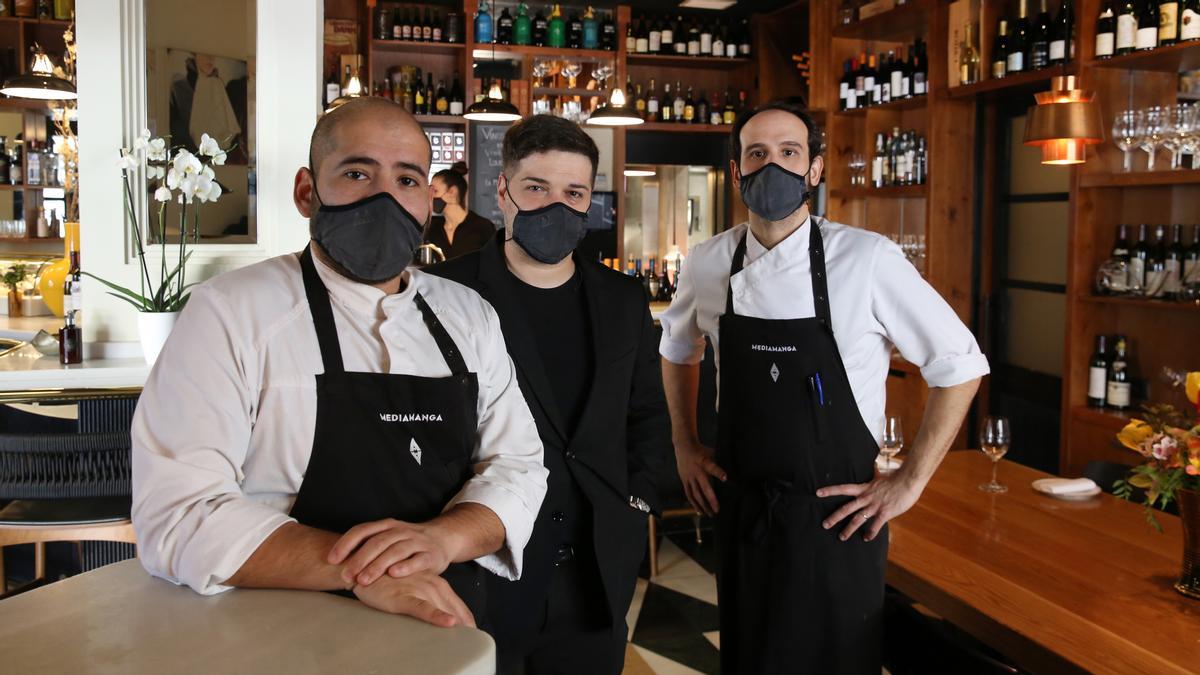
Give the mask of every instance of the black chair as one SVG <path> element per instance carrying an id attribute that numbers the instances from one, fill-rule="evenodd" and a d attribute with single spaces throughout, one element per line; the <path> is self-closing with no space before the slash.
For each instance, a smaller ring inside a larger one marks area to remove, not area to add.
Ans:
<path id="1" fill-rule="evenodd" d="M 80 550 L 83 571 L 136 556 L 135 537 L 130 519 L 131 493 L 131 445 L 128 431 L 87 434 L 47 434 L 25 435 L 0 434 L 0 500 L 11 500 L 0 512 L 0 549 L 9 545 L 33 544 L 35 552 L 34 583 L 40 583 L 45 575 L 45 543 L 53 541 L 96 542 L 100 545 Z M 2 559 L 0 557 L 0 580 L 4 579 Z"/>

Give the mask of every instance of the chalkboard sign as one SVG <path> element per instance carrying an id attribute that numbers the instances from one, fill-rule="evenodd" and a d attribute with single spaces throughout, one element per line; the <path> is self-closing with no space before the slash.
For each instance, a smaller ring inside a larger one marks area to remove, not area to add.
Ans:
<path id="1" fill-rule="evenodd" d="M 502 143 L 504 135 L 509 127 L 510 123 L 471 123 L 468 142 L 469 186 L 470 197 L 469 202 L 469 209 L 501 227 L 504 221 L 496 197 L 498 178 L 502 171 Z"/>

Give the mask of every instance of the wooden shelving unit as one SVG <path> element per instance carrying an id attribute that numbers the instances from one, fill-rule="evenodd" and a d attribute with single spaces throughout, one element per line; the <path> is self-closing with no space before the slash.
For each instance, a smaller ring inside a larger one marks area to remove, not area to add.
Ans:
<path id="1" fill-rule="evenodd" d="M 1166 170 L 1150 172 L 1146 171 L 1136 171 L 1125 173 L 1090 172 L 1081 174 L 1079 183 L 1082 188 L 1100 188 L 1105 187 L 1112 188 L 1135 187 L 1168 186 L 1200 184 L 1200 170 L 1182 169 L 1180 170 Z"/>
<path id="2" fill-rule="evenodd" d="M 1135 307 L 1159 311 L 1170 311 L 1200 313 L 1200 304 L 1160 299 L 1116 296 L 1082 295 L 1077 298 L 1077 302 L 1102 306 L 1121 307 Z"/>
<path id="3" fill-rule="evenodd" d="M 930 27 L 930 19 L 937 4 L 932 0 L 908 0 L 905 4 L 899 5 L 893 9 L 847 25 L 834 24 L 831 35 L 835 38 L 845 38 L 864 41 L 880 41 L 897 42 L 911 39 L 916 36 L 924 36 Z M 837 10 L 836 4 L 834 10 L 835 14 Z"/>
<path id="4" fill-rule="evenodd" d="M 922 109 L 928 105 L 927 100 L 927 95 L 922 95 L 903 99 L 897 99 L 886 103 L 873 106 L 843 110 L 838 110 L 834 112 L 835 115 L 845 117 L 865 117 L 868 111 L 877 111 L 884 112 L 891 111 L 914 110 Z"/>
<path id="5" fill-rule="evenodd" d="M 639 125 L 627 127 L 625 132 L 632 133 L 648 133 L 646 132 L 689 134 L 728 134 L 732 128 L 732 125 L 724 125 L 672 123 L 645 122 Z"/>
<path id="6" fill-rule="evenodd" d="M 954 98 L 970 98 L 982 94 L 993 96 L 1024 95 L 1047 89 L 1052 77 L 1065 74 L 1070 75 L 1078 73 L 1077 64 L 1070 64 L 1065 67 L 1054 67 L 1019 73 L 1000 78 L 987 78 L 975 83 L 948 88 L 946 94 Z"/>
<path id="7" fill-rule="evenodd" d="M 1174 45 L 1102 59 L 1093 59 L 1088 62 L 1089 67 L 1174 73 L 1200 68 L 1200 41 L 1180 42 Z"/>
<path id="8" fill-rule="evenodd" d="M 626 58 L 627 64 L 663 67 L 676 67 L 706 69 L 731 69 L 743 67 L 753 63 L 750 59 L 737 57 L 733 58 L 722 57 L 684 56 L 649 54 L 629 53 Z"/>

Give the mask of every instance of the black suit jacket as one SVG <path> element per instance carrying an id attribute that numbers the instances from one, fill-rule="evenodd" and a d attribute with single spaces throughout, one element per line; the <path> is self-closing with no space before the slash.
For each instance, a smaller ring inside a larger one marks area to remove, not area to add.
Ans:
<path id="1" fill-rule="evenodd" d="M 576 259 L 591 319 L 594 370 L 587 403 L 574 433 L 568 437 L 532 333 L 537 327 L 531 326 L 511 289 L 516 282 L 507 269 L 503 254 L 503 229 L 481 250 L 427 269 L 431 273 L 464 284 L 488 300 L 498 314 L 509 353 L 516 367 L 519 385 L 534 417 L 545 449 L 545 462 L 549 472 L 568 471 L 592 506 L 595 551 L 615 635 L 624 636 L 626 615 L 646 545 L 647 514 L 628 505 L 631 496 L 643 498 L 657 513 L 659 500 L 655 479 L 671 456 L 669 418 L 663 394 L 656 335 L 643 287 L 629 277 L 597 263 Z M 489 611 L 493 623 L 519 633 L 540 628 L 523 625 L 547 595 L 559 543 L 550 518 L 561 508 L 565 497 L 551 488 L 544 501 L 525 551 L 522 579 L 511 582 L 489 575 Z"/>

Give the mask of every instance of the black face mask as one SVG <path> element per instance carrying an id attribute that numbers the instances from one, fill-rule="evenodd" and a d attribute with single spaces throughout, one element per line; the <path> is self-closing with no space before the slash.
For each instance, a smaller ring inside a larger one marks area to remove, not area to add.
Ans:
<path id="1" fill-rule="evenodd" d="M 809 187 L 807 173 L 803 175 L 794 173 L 774 163 L 769 163 L 752 173 L 741 176 L 740 190 L 744 203 L 750 211 L 770 221 L 779 221 L 788 217 L 803 205 L 807 198 Z"/>
<path id="2" fill-rule="evenodd" d="M 530 257 L 544 264 L 557 264 L 573 252 L 586 233 L 587 212 L 576 211 L 562 202 L 556 202 L 535 210 L 522 210 L 512 197 L 510 188 L 506 192 L 518 211 L 513 223 L 513 239 Z"/>
<path id="3" fill-rule="evenodd" d="M 432 215 L 437 216 L 441 216 L 445 210 L 446 204 L 445 200 L 439 197 L 437 198 L 433 198 L 432 203 Z"/>
<path id="4" fill-rule="evenodd" d="M 312 237 L 326 254 L 346 271 L 351 278 L 362 283 L 379 283 L 398 276 L 412 261 L 414 252 L 421 240 L 422 226 L 390 193 L 382 192 L 349 204 L 333 206 L 322 204 L 309 220 Z"/>

